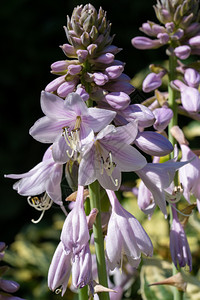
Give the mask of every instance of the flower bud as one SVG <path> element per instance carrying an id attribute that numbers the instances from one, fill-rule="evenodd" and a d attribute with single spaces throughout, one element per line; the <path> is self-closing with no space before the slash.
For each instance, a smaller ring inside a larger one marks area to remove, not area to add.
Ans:
<path id="1" fill-rule="evenodd" d="M 173 116 L 173 112 L 170 108 L 163 106 L 163 107 L 155 109 L 153 112 L 156 119 L 156 120 L 153 126 L 156 130 L 161 131 L 163 131 L 168 125 Z"/>
<path id="2" fill-rule="evenodd" d="M 181 46 L 179 46 L 174 49 L 174 52 L 177 57 L 183 60 L 188 58 L 189 57 L 191 52 L 191 48 L 189 46 L 185 45 Z"/>
<path id="3" fill-rule="evenodd" d="M 59 86 L 57 90 L 58 95 L 61 97 L 65 98 L 69 93 L 73 92 L 78 81 L 76 80 L 78 79 L 74 79 L 71 81 L 66 81 Z"/>
<path id="4" fill-rule="evenodd" d="M 160 42 L 160 40 L 153 40 L 146 37 L 139 36 L 134 38 L 131 41 L 132 44 L 135 48 L 143 50 L 148 49 L 155 49 L 160 47 L 163 45 Z"/>
<path id="5" fill-rule="evenodd" d="M 75 52 L 77 53 L 79 62 L 82 63 L 85 61 L 88 55 L 88 51 L 86 50 L 80 50 L 80 49 Z"/>
<path id="6" fill-rule="evenodd" d="M 103 54 L 94 59 L 95 62 L 98 63 L 108 64 L 112 63 L 114 59 L 114 55 L 111 53 L 107 53 Z"/>
<path id="7" fill-rule="evenodd" d="M 80 95 L 83 100 L 86 101 L 89 99 L 89 94 L 86 92 L 84 87 L 80 86 L 78 86 L 76 90 L 76 93 Z"/>
<path id="8" fill-rule="evenodd" d="M 19 289 L 20 285 L 16 282 L 11 280 L 7 280 L 0 278 L 0 288 L 4 291 L 9 293 L 13 293 L 17 291 Z"/>
<path id="9" fill-rule="evenodd" d="M 195 36 L 191 38 L 190 38 L 188 42 L 190 46 L 194 47 L 198 47 L 199 49 L 200 45 L 200 35 L 196 35 L 198 36 Z"/>
<path id="10" fill-rule="evenodd" d="M 107 81 L 108 83 L 109 78 L 108 80 L 108 76 L 100 72 L 94 72 L 93 75 L 93 79 L 95 83 L 99 86 L 101 86 L 105 84 Z"/>
<path id="11" fill-rule="evenodd" d="M 120 92 L 122 91 L 127 94 L 130 95 L 135 89 L 129 82 L 121 80 L 116 80 L 118 81 L 113 81 L 112 83 L 112 81 L 105 84 L 104 88 L 109 91 L 112 92 Z M 117 79 L 119 79 L 118 77 Z"/>
<path id="12" fill-rule="evenodd" d="M 130 98 L 126 93 L 122 92 L 113 92 L 108 94 L 102 99 L 102 100 L 108 103 L 109 105 L 118 110 L 122 110 L 124 109 L 128 106 L 130 102 Z"/>
<path id="13" fill-rule="evenodd" d="M 105 70 L 106 73 L 110 80 L 111 79 L 115 79 L 119 77 L 123 71 L 124 69 L 123 65 L 115 65 L 113 66 L 107 67 Z"/>
<path id="14" fill-rule="evenodd" d="M 171 83 L 173 84 L 180 89 L 181 95 L 181 101 L 184 109 L 189 112 L 194 113 L 199 112 L 200 110 L 200 94 L 198 90 L 192 87 L 189 87 L 179 80 L 175 80 Z"/>
<path id="15" fill-rule="evenodd" d="M 198 88 L 200 81 L 200 73 L 196 71 L 197 70 L 191 68 L 187 68 L 185 71 L 184 76 L 184 78 L 186 82 L 189 86 L 194 88 Z"/>
<path id="16" fill-rule="evenodd" d="M 154 90 L 162 85 L 162 81 L 161 79 L 163 75 L 163 72 L 161 75 L 161 71 L 159 74 L 153 73 L 148 74 L 144 80 L 143 82 L 143 86 L 142 87 L 143 91 L 147 93 L 152 91 Z"/>
<path id="17" fill-rule="evenodd" d="M 74 64 L 72 64 L 68 66 L 68 73 L 71 75 L 75 75 L 79 73 L 80 73 L 80 72 L 82 68 L 80 65 Z"/>
<path id="18" fill-rule="evenodd" d="M 173 147 L 171 143 L 169 142 L 167 138 L 158 133 L 150 131 L 139 132 L 134 142 L 137 147 L 146 153 L 153 156 L 164 156 L 172 152 L 173 151 Z"/>
<path id="19" fill-rule="evenodd" d="M 74 47 L 69 44 L 64 44 L 61 46 L 60 47 L 63 51 L 67 57 L 71 58 L 75 58 L 77 57 L 76 52 Z"/>
<path id="20" fill-rule="evenodd" d="M 169 40 L 169 35 L 166 33 L 159 33 L 157 36 L 157 37 L 159 40 L 161 44 L 166 44 Z"/>
<path id="21" fill-rule="evenodd" d="M 61 76 L 52 81 L 46 86 L 45 91 L 48 92 L 54 92 L 61 84 L 65 82 L 65 79 L 66 75 L 62 75 L 64 76 Z"/>
<path id="22" fill-rule="evenodd" d="M 53 63 L 52 65 L 51 63 L 51 68 L 53 72 L 59 72 L 66 71 L 67 67 L 68 66 L 67 61 L 63 60 L 62 61 L 58 61 Z"/>

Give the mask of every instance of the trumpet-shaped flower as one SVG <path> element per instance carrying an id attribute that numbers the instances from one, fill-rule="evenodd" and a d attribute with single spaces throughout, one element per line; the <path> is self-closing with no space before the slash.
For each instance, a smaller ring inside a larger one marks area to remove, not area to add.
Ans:
<path id="1" fill-rule="evenodd" d="M 32 169 L 26 173 L 20 174 L 13 174 L 5 175 L 5 177 L 16 179 L 21 179 L 12 186 L 20 195 L 27 196 L 31 196 L 40 195 L 45 192 L 47 193 L 48 197 L 52 199 L 57 205 L 62 205 L 62 201 L 61 190 L 60 185 L 62 177 L 62 164 L 58 164 L 53 160 L 51 147 L 49 147 L 43 156 L 43 160 Z M 46 199 L 37 199 L 41 202 Z"/>
<path id="2" fill-rule="evenodd" d="M 37 140 L 44 143 L 53 143 L 53 156 L 56 162 L 65 162 L 77 152 L 80 152 L 83 145 L 93 138 L 93 131 L 97 132 L 110 123 L 114 117 L 116 113 L 108 110 L 93 108 L 87 108 L 86 104 L 78 94 L 74 93 L 69 94 L 65 100 L 64 100 L 53 94 L 45 92 L 42 92 L 41 97 L 41 106 L 45 116 L 41 118 L 34 124 L 30 130 L 30 134 Z"/>
<path id="3" fill-rule="evenodd" d="M 200 204 L 199 206 L 200 200 L 200 160 L 198 156 L 194 154 L 190 148 L 187 145 L 181 144 L 182 155 L 182 159 L 180 160 L 189 160 L 190 162 L 179 170 L 179 175 L 180 181 L 184 189 L 183 194 L 185 198 L 189 203 L 190 201 L 190 193 L 194 195 L 197 199 L 198 207 L 200 212 Z"/>
<path id="4" fill-rule="evenodd" d="M 185 267 L 187 264 L 189 267 L 191 273 L 192 267 L 192 258 L 190 250 L 185 232 L 181 224 L 178 219 L 177 211 L 175 209 L 173 203 L 172 208 L 173 219 L 170 232 L 170 249 L 171 255 L 173 262 L 177 269 L 179 267 Z"/>
<path id="5" fill-rule="evenodd" d="M 67 254 L 71 252 L 75 255 L 79 253 L 82 249 L 88 242 L 90 237 L 89 234 L 87 221 L 83 205 L 84 193 L 83 195 L 84 190 L 84 186 L 78 186 L 78 190 L 76 200 L 75 206 L 74 207 L 67 217 L 64 223 L 61 235 L 61 240 L 64 246 L 64 248 Z M 70 232 L 69 230 L 70 227 Z"/>
<path id="6" fill-rule="evenodd" d="M 97 134 L 97 135 L 91 143 L 83 154 L 80 164 L 79 169 L 79 185 L 87 185 L 93 182 L 97 179 L 102 187 L 113 190 L 117 190 L 119 188 L 121 181 L 121 172 L 123 171 L 127 172 L 138 170 L 145 166 L 147 162 L 145 158 L 133 147 L 129 145 L 135 138 L 137 134 L 137 120 L 124 126 L 118 127 L 112 126 L 114 125 L 109 125 Z"/>
<path id="7" fill-rule="evenodd" d="M 91 284 L 92 272 L 92 268 L 91 255 L 88 242 L 90 237 L 89 234 L 87 221 L 83 206 L 84 198 L 84 187 L 79 185 L 78 189 L 75 206 L 74 207 L 67 217 L 64 224 L 61 235 L 61 241 L 58 246 L 55 252 L 49 269 L 48 278 L 48 285 L 51 290 L 57 289 L 62 293 L 62 297 L 66 290 L 69 277 L 72 270 L 72 282 L 75 288 L 81 288 L 87 284 Z"/>
<path id="8" fill-rule="evenodd" d="M 186 164 L 188 162 L 176 162 L 172 161 L 168 161 L 164 163 L 148 163 L 145 167 L 135 173 L 139 174 L 138 175 L 142 180 L 146 186 L 151 192 L 153 196 L 155 202 L 159 207 L 165 216 L 166 218 L 167 216 L 166 206 L 165 195 L 165 189 L 168 188 L 173 180 L 176 170 L 177 170 Z"/>
<path id="9" fill-rule="evenodd" d="M 148 256 L 152 256 L 153 252 L 153 247 L 150 239 L 145 231 L 137 219 L 122 207 L 113 191 L 107 190 L 107 193 L 112 207 L 112 211 L 110 219 L 108 225 L 106 240 L 106 253 L 108 260 L 108 264 L 111 270 L 121 265 L 122 254 L 125 254 L 129 262 L 133 267 L 137 267 L 140 262 L 141 252 Z"/>

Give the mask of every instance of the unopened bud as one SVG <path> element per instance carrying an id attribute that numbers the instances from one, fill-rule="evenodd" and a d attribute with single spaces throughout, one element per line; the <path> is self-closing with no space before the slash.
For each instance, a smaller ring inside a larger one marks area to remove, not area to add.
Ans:
<path id="1" fill-rule="evenodd" d="M 184 60 L 185 59 L 187 59 L 189 57 L 191 52 L 191 48 L 189 46 L 185 45 L 181 46 L 179 46 L 174 49 L 174 52 L 177 57 Z"/>

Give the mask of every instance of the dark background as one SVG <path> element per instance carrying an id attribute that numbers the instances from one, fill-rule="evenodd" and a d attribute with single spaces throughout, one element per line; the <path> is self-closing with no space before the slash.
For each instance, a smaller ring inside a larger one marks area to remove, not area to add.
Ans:
<path id="1" fill-rule="evenodd" d="M 26 198 L 19 195 L 11 188 L 15 180 L 9 179 L 4 179 L 3 175 L 13 173 L 24 173 L 40 162 L 47 145 L 40 144 L 29 135 L 29 129 L 38 118 L 42 116 L 42 112 L 40 108 L 40 93 L 49 82 L 55 78 L 50 72 L 50 66 L 54 61 L 66 59 L 59 46 L 67 42 L 63 27 L 66 23 L 66 14 L 71 15 L 74 7 L 88 2 L 56 0 L 58 1 L 46 0 L 5 0 L 0 3 L 1 41 L 1 48 L 0 77 L 1 87 L 0 92 L 1 110 L 0 139 L 1 143 L 0 152 L 1 179 L 0 200 L 0 211 L 1 231 L 0 240 L 10 244 L 13 240 L 16 233 L 35 216 L 39 215 L 26 203 Z M 116 34 L 113 44 L 124 49 L 121 53 L 117 54 L 116 59 L 126 62 L 125 73 L 132 78 L 137 72 L 160 58 L 160 50 L 140 51 L 132 47 L 131 40 L 135 35 L 140 35 L 139 28 L 144 21 L 149 20 L 156 21 L 153 8 L 156 0 L 148 0 L 132 1 L 128 0 L 104 1 L 90 1 L 98 10 L 100 6 L 107 11 L 108 18 L 112 24 L 112 34 Z"/>

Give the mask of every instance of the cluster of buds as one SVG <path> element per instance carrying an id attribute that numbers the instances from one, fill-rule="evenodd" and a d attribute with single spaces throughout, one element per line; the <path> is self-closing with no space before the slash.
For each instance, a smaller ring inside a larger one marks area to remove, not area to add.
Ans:
<path id="1" fill-rule="evenodd" d="M 167 46 L 166 55 L 173 56 L 177 61 L 176 77 L 180 78 L 171 82 L 172 88 L 177 89 L 181 95 L 181 101 L 180 110 L 188 114 L 197 114 L 200 110 L 200 95 L 198 90 L 200 77 L 198 64 L 193 63 L 191 67 L 190 64 L 185 64 L 183 61 L 189 58 L 192 54 L 199 55 L 200 53 L 200 43 L 199 4 L 199 0 L 183 1 L 175 1 L 171 0 L 158 2 L 154 8 L 158 19 L 163 25 L 160 25 L 149 21 L 143 24 L 140 30 L 151 38 L 140 36 L 132 39 L 133 46 L 139 49 L 155 49 L 165 45 Z M 150 66 L 151 73 L 147 75 L 143 83 L 143 92 L 149 92 L 154 91 L 162 85 L 162 78 L 170 71 L 162 67 Z"/>
<path id="2" fill-rule="evenodd" d="M 16 296 L 11 295 L 11 294 L 16 292 L 19 288 L 20 287 L 18 283 L 12 280 L 4 279 L 2 277 L 9 268 L 10 267 L 5 266 L 1 266 L 0 269 L 0 299 L 3 300 L 25 300 Z M 6 245 L 4 242 L 0 242 L 0 262 L 3 258 L 5 253 Z"/>
<path id="3" fill-rule="evenodd" d="M 55 93 L 60 97 L 64 98 L 70 93 L 76 91 L 85 101 L 91 99 L 97 102 L 103 101 L 108 103 L 111 107 L 126 108 L 130 102 L 129 94 L 134 90 L 133 86 L 129 83 L 130 78 L 126 75 L 122 73 L 124 69 L 124 63 L 115 59 L 115 54 L 119 52 L 121 49 L 111 44 L 114 36 L 110 36 L 111 24 L 107 21 L 105 12 L 100 8 L 98 12 L 90 3 L 84 6 L 81 5 L 76 7 L 73 12 L 71 19 L 67 17 L 67 26 L 65 30 L 69 43 L 62 45 L 61 47 L 64 53 L 70 60 L 57 61 L 51 65 L 52 73 L 60 76 L 46 86 L 45 91 Z"/>

